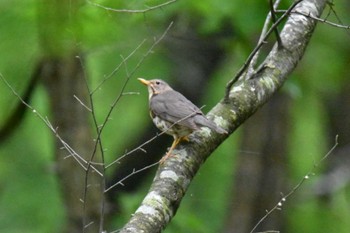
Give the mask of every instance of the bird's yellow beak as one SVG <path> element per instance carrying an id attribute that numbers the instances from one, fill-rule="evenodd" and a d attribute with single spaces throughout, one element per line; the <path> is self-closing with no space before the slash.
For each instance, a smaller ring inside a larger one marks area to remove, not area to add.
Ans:
<path id="1" fill-rule="evenodd" d="M 139 81 L 143 84 L 147 86 L 150 85 L 151 82 L 142 78 L 138 78 Z"/>

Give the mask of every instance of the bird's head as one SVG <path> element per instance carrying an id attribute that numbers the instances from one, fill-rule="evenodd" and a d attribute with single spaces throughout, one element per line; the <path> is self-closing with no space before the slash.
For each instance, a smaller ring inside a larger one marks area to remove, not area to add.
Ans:
<path id="1" fill-rule="evenodd" d="M 138 79 L 140 82 L 148 87 L 149 97 L 150 98 L 154 95 L 156 95 L 166 91 L 172 90 L 172 88 L 164 81 L 159 79 L 147 80 L 146 80 L 142 78 L 138 78 Z"/>

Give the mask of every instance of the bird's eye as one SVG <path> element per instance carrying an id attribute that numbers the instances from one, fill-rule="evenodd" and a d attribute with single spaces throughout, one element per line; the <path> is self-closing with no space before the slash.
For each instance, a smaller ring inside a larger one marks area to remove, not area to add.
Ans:
<path id="1" fill-rule="evenodd" d="M 159 85 L 160 83 L 160 81 L 156 81 L 156 85 Z"/>

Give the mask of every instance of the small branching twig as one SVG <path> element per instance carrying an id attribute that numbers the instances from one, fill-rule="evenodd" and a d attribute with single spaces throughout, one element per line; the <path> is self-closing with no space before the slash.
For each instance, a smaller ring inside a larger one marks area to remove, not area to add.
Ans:
<path id="1" fill-rule="evenodd" d="M 275 4 L 274 6 L 273 0 L 268 1 L 270 2 L 270 12 L 272 23 L 276 23 L 276 19 Z M 282 43 L 279 33 L 277 26 L 274 30 L 274 31 L 278 45 L 279 49 L 280 48 L 283 46 Z M 279 2 L 280 1 L 276 1 L 277 5 Z"/>
<path id="2" fill-rule="evenodd" d="M 149 11 L 155 10 L 166 6 L 171 4 L 177 1 L 178 0 L 171 0 L 164 3 L 154 6 L 148 7 L 145 9 L 138 10 L 122 9 L 116 9 L 104 6 L 90 1 L 86 1 L 89 3 L 97 7 L 101 8 L 105 10 L 111 11 L 119 13 L 145 13 Z"/>
<path id="3" fill-rule="evenodd" d="M 102 194 L 106 186 L 105 171 L 105 165 L 104 167 L 105 162 L 102 141 L 100 140 L 96 140 L 93 150 L 90 157 L 85 175 L 84 183 L 83 204 L 84 215 L 83 218 L 83 233 L 85 232 L 85 229 L 92 223 L 87 223 L 86 215 L 86 211 L 87 205 L 86 203 L 88 191 L 89 175 L 89 171 L 90 167 L 92 167 L 94 159 L 96 155 L 98 147 L 100 148 L 103 179 L 101 179 L 101 190 Z M 89 94 L 89 100 L 91 108 L 89 108 L 84 104 L 77 98 L 80 103 L 86 108 L 90 111 L 97 134 L 99 134 L 99 128 L 93 101 L 92 94 L 89 87 L 87 78 L 86 71 L 84 64 L 81 58 L 77 56 L 80 62 L 80 64 L 84 73 L 83 77 L 84 77 L 85 84 Z M 104 231 L 103 230 L 104 223 L 105 201 L 104 197 L 102 195 L 101 199 L 100 220 L 99 228 L 100 226 L 100 232 Z"/>
<path id="4" fill-rule="evenodd" d="M 254 56 L 253 57 L 247 69 L 247 79 L 251 79 L 249 78 L 252 77 L 255 72 L 254 67 L 256 66 L 261 50 L 258 50 Z M 265 20 L 262 31 L 260 35 L 258 43 L 262 43 L 264 41 L 264 37 L 266 34 L 270 25 L 272 20 L 271 17 L 271 13 L 270 11 Z M 277 8 L 279 4 L 280 4 L 281 0 L 276 0 L 273 6 L 274 9 L 278 9 Z M 276 21 L 272 22 L 275 23 L 275 22 Z M 273 11 L 276 12 L 275 10 Z"/>
<path id="5" fill-rule="evenodd" d="M 7 81 L 3 76 L 4 75 L 0 74 L 0 78 L 18 99 L 37 116 L 38 116 L 41 121 L 49 128 L 54 135 L 61 143 L 64 149 L 69 153 L 68 157 L 72 156 L 85 171 L 88 169 L 85 165 L 88 165 L 88 161 L 87 161 L 81 156 L 62 139 L 58 132 L 58 128 L 53 127 L 53 126 L 46 116 L 45 118 L 42 114 L 41 114 L 32 106 L 25 102 L 22 98 L 13 88 Z M 92 169 L 98 174 L 102 177 L 103 177 L 103 175 L 95 166 L 91 166 Z"/>
<path id="6" fill-rule="evenodd" d="M 90 112 L 92 112 L 92 111 L 87 105 L 83 103 L 83 101 L 79 99 L 75 94 L 74 97 L 85 109 L 86 109 Z"/>
<path id="7" fill-rule="evenodd" d="M 327 2 L 330 9 L 328 14 L 329 16 L 331 12 L 332 12 L 338 21 L 338 22 L 340 25 L 344 25 L 344 24 L 338 15 L 336 11 L 335 9 L 334 11 L 334 5 L 333 1 L 329 1 Z M 328 17 L 327 15 L 327 17 L 326 20 Z"/>
<path id="8" fill-rule="evenodd" d="M 154 163 L 137 170 L 133 169 L 133 171 L 128 175 L 124 177 L 120 180 L 109 187 L 104 191 L 106 193 L 115 187 L 119 185 L 120 185 L 124 186 L 123 182 L 127 179 L 136 174 L 146 170 L 155 166 L 159 164 L 160 162 L 159 160 L 158 162 Z"/>
<path id="9" fill-rule="evenodd" d="M 144 39 L 128 56 L 124 58 L 122 62 L 108 75 L 104 77 L 104 79 L 97 85 L 95 89 L 94 89 L 89 93 L 93 95 L 97 90 L 99 90 L 104 83 L 118 72 L 121 66 L 130 58 L 134 55 L 137 50 L 139 50 L 146 41 L 146 39 Z"/>
<path id="10" fill-rule="evenodd" d="M 248 57 L 244 64 L 239 70 L 234 77 L 234 78 L 227 83 L 226 88 L 225 98 L 226 100 L 229 98 L 229 94 L 231 89 L 233 85 L 246 70 L 255 55 L 261 48 L 266 42 L 267 39 L 270 35 L 280 24 L 292 11 L 302 0 L 299 0 L 294 2 L 284 14 L 274 23 L 266 33 L 266 34 L 261 41 L 256 46 Z"/>
<path id="11" fill-rule="evenodd" d="M 109 164 L 104 167 L 107 169 L 117 163 L 120 163 L 121 160 L 127 156 L 139 150 L 140 150 L 146 153 L 146 152 L 142 147 L 148 144 L 154 140 L 158 137 L 165 133 L 166 132 L 161 132 L 150 139 L 146 141 L 137 147 L 127 152 L 126 152 L 117 159 L 113 161 Z"/>
<path id="12" fill-rule="evenodd" d="M 270 215 L 276 210 L 280 210 L 283 205 L 291 195 L 293 195 L 296 191 L 300 189 L 300 188 L 304 183 L 308 179 L 315 174 L 315 171 L 321 163 L 329 157 L 329 156 L 335 149 L 338 145 L 338 134 L 335 138 L 335 143 L 331 149 L 316 163 L 315 162 L 313 166 L 311 169 L 300 181 L 297 185 L 293 187 L 291 191 L 285 195 L 282 194 L 282 197 L 274 207 L 268 211 L 266 213 L 258 222 L 253 228 L 249 233 L 253 233 L 258 226 Z"/>

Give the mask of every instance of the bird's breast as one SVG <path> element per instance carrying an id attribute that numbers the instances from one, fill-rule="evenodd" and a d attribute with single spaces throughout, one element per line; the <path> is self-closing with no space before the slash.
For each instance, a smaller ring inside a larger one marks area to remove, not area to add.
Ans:
<path id="1" fill-rule="evenodd" d="M 163 132 L 164 132 L 167 134 L 178 137 L 182 137 L 188 135 L 194 131 L 189 128 L 178 124 L 174 124 L 158 117 L 159 116 L 155 116 L 151 118 L 153 118 L 153 121 L 157 128 Z M 152 116 L 152 113 L 151 114 Z"/>

